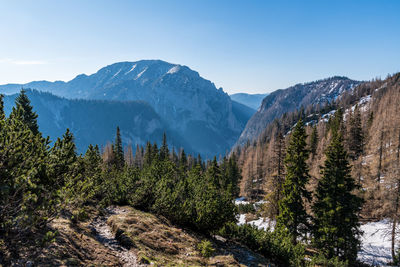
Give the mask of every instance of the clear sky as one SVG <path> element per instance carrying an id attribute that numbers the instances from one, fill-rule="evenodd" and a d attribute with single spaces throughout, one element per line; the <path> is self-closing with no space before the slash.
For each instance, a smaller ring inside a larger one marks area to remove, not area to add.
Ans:
<path id="1" fill-rule="evenodd" d="M 159 59 L 188 66 L 229 93 L 241 92 L 258 93 L 269 92 L 301 82 L 305 82 L 337 75 L 343 75 L 355 79 L 366 80 L 400 71 L 400 0 L 355 1 L 345 0 L 286 1 L 182 0 L 101 1 L 97 0 L 31 0 L 21 1 L 0 0 L 0 83 L 20 83 L 35 80 L 69 80 L 81 73 L 91 74 L 104 66 L 120 61 L 133 61 L 143 59 Z"/>

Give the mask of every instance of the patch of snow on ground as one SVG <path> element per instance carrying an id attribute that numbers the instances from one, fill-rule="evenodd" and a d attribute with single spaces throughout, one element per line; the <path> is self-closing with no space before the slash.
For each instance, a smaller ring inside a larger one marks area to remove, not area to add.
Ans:
<path id="1" fill-rule="evenodd" d="M 376 222 L 371 222 L 361 225 L 361 229 L 364 233 L 362 237 L 362 242 L 361 249 L 358 254 L 358 259 L 361 261 L 374 266 L 385 266 L 387 262 L 391 261 L 391 241 L 390 230 L 391 224 L 388 219 L 384 219 L 384 220 Z"/>
<path id="2" fill-rule="evenodd" d="M 247 202 L 245 197 L 238 197 L 240 198 L 236 198 L 235 201 L 235 205 L 244 204 L 242 205 L 249 204 L 249 202 L 248 200 Z"/>
<path id="3" fill-rule="evenodd" d="M 238 223 L 236 224 L 241 225 L 242 225 L 246 223 L 246 215 L 244 214 L 240 214 L 238 218 Z"/>
<path id="4" fill-rule="evenodd" d="M 367 95 L 367 96 L 361 98 L 359 102 L 359 105 L 362 105 L 370 101 L 371 99 L 371 95 Z"/>
<path id="5" fill-rule="evenodd" d="M 275 221 L 271 221 L 267 218 L 260 217 L 259 219 L 250 221 L 246 221 L 246 215 L 244 214 L 240 214 L 238 218 L 238 223 L 236 224 L 240 225 L 247 224 L 255 226 L 259 229 L 262 230 L 266 230 L 270 229 L 270 231 L 274 231 Z"/>

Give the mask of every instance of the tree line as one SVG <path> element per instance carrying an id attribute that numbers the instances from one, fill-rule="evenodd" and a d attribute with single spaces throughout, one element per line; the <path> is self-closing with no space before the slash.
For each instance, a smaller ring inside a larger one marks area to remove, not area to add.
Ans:
<path id="1" fill-rule="evenodd" d="M 149 143 L 144 147 L 138 147 L 134 157 L 129 149 L 124 153 L 120 130 L 117 126 L 115 142 L 106 146 L 103 152 L 96 146 L 90 145 L 84 155 L 77 155 L 73 134 L 67 129 L 62 138 L 58 138 L 52 146 L 48 137 L 43 137 L 39 130 L 37 119 L 26 93 L 22 90 L 10 115 L 6 116 L 3 109 L 3 95 L 0 98 L 0 232 L 14 241 L 22 239 L 38 229 L 44 228 L 47 223 L 63 211 L 67 210 L 71 212 L 74 220 L 85 217 L 85 206 L 92 205 L 103 207 L 111 204 L 128 205 L 164 216 L 177 224 L 207 233 L 211 233 L 225 223 L 235 221 L 236 210 L 233 200 L 238 194 L 238 184 L 241 178 L 235 157 L 225 158 L 220 162 L 215 159 L 204 162 L 200 157 L 187 156 L 182 149 L 177 156 L 176 151 L 170 151 L 165 134 L 161 147 Z"/>

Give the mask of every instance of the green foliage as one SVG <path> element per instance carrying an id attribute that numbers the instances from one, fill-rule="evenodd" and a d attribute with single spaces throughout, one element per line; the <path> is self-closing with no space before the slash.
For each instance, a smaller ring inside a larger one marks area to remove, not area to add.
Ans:
<path id="1" fill-rule="evenodd" d="M 353 114 L 351 114 L 349 122 L 348 139 L 347 141 L 349 150 L 349 155 L 352 159 L 356 159 L 363 153 L 364 147 L 364 135 L 362 127 L 361 116 L 358 106 L 356 106 Z"/>
<path id="2" fill-rule="evenodd" d="M 15 101 L 16 106 L 13 110 L 11 116 L 12 117 L 18 116 L 24 123 L 32 132 L 36 136 L 39 132 L 39 128 L 37 123 L 37 119 L 38 115 L 34 112 L 29 99 L 26 94 L 26 91 L 22 89 L 19 94 Z"/>
<path id="3" fill-rule="evenodd" d="M 33 229 L 45 226 L 47 219 L 55 214 L 57 206 L 59 202 L 58 194 L 59 194 L 58 188 L 54 183 L 53 177 L 49 175 L 48 168 L 49 164 L 48 139 L 44 139 L 38 134 L 34 134 L 24 120 L 23 113 L 20 111 L 7 119 L 0 120 L 0 227 L 0 231 L 4 231 L 7 235 L 13 233 L 17 233 L 21 237 L 33 230 Z"/>
<path id="4" fill-rule="evenodd" d="M 55 240 L 58 234 L 58 231 L 48 231 L 43 237 L 41 241 L 41 246 L 44 246 L 50 243 L 56 242 L 55 241 Z"/>
<path id="5" fill-rule="evenodd" d="M 77 222 L 81 221 L 83 222 L 88 220 L 89 218 L 89 216 L 87 212 L 84 207 L 82 207 L 77 210 L 73 211 L 72 214 L 71 220 L 73 223 L 77 223 Z"/>
<path id="6" fill-rule="evenodd" d="M 349 266 L 349 262 L 347 261 L 342 261 L 339 257 L 335 257 L 330 259 L 327 259 L 323 254 L 319 254 L 316 256 L 312 257 L 311 261 L 309 265 L 311 266 L 315 266 L 334 267 L 345 267 Z"/>
<path id="7" fill-rule="evenodd" d="M 213 247 L 212 243 L 208 240 L 202 240 L 197 246 L 197 248 L 202 256 L 208 258 L 212 256 L 214 254 L 215 250 Z"/>
<path id="8" fill-rule="evenodd" d="M 124 156 L 123 152 L 122 141 L 119 127 L 117 127 L 116 133 L 116 137 L 115 142 L 113 147 L 114 151 L 114 161 L 115 167 L 118 169 L 122 169 L 124 166 Z"/>
<path id="9" fill-rule="evenodd" d="M 395 253 L 392 265 L 397 266 L 399 266 L 400 264 L 400 249 L 397 249 L 397 251 Z"/>
<path id="10" fill-rule="evenodd" d="M 361 233 L 358 226 L 360 226 L 357 215 L 361 209 L 362 199 L 353 193 L 358 188 L 350 174 L 351 170 L 347 158 L 347 154 L 342 144 L 342 138 L 339 132 L 333 132 L 333 138 L 329 146 L 326 151 L 326 159 L 324 165 L 321 170 L 322 177 L 318 183 L 315 196 L 316 200 L 312 208 L 314 215 L 314 226 L 313 233 L 315 246 L 324 254 L 327 259 L 331 259 L 338 257 L 342 260 L 347 260 L 351 263 L 356 262 L 357 253 L 360 243 L 359 236 Z"/>
<path id="11" fill-rule="evenodd" d="M 280 212 L 277 218 L 277 229 L 283 232 L 287 232 L 292 239 L 293 244 L 297 242 L 297 238 L 306 233 L 309 225 L 308 220 L 308 216 L 305 209 L 304 200 L 310 200 L 310 194 L 306 189 L 306 185 L 309 179 L 307 161 L 309 154 L 307 147 L 306 139 L 307 137 L 302 120 L 299 120 L 295 127 L 291 136 L 284 163 L 286 168 L 286 178 L 283 185 L 282 199 L 279 203 L 279 208 Z"/>
<path id="12" fill-rule="evenodd" d="M 224 237 L 241 243 L 247 246 L 252 250 L 259 253 L 280 266 L 304 266 L 305 247 L 301 244 L 293 245 L 292 242 L 291 237 L 277 232 L 271 232 L 257 229 L 256 226 L 246 224 L 239 226 L 234 223 L 227 223 L 219 232 L 219 234 Z"/>
<path id="13" fill-rule="evenodd" d="M 256 212 L 256 210 L 253 204 L 249 203 L 245 204 L 239 204 L 237 208 L 238 208 L 238 212 L 239 214 L 254 213 Z"/>

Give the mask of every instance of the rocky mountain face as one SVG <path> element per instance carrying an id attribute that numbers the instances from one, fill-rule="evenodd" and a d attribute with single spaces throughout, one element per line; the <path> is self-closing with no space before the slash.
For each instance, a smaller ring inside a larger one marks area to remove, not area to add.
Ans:
<path id="1" fill-rule="evenodd" d="M 288 88 L 275 91 L 270 94 L 263 99 L 261 106 L 248 122 L 237 143 L 239 145 L 243 145 L 249 140 L 253 140 L 258 137 L 270 122 L 279 117 L 285 113 L 293 111 L 302 107 L 306 107 L 312 104 L 320 104 L 322 105 L 335 99 L 343 93 L 351 90 L 361 82 L 342 77 L 336 77 L 326 79 L 302 84 L 298 84 Z"/>
<path id="2" fill-rule="evenodd" d="M 82 74 L 68 82 L 59 81 L 55 82 L 39 81 L 22 85 L 12 84 L 0 86 L 0 93 L 17 93 L 21 87 L 34 89 L 51 93 L 55 95 L 70 99 L 76 99 L 114 101 L 143 101 L 150 105 L 168 127 L 178 133 L 188 143 L 192 144 L 192 149 L 206 157 L 224 153 L 235 143 L 251 115 L 251 111 L 237 103 L 233 104 L 230 98 L 221 88 L 217 89 L 213 83 L 203 78 L 196 72 L 185 66 L 173 64 L 158 60 L 145 60 L 134 62 L 120 62 L 105 67 L 91 75 Z M 119 116 L 127 117 L 129 113 L 122 112 Z M 132 140 L 133 144 L 140 143 L 136 140 Z M 125 128 L 120 125 L 122 132 Z M 83 129 L 75 129 L 79 132 Z"/>
<path id="3" fill-rule="evenodd" d="M 255 111 L 258 110 L 261 105 L 262 101 L 268 94 L 253 94 L 241 93 L 238 93 L 230 95 L 231 99 L 242 104 L 247 106 L 255 110 Z"/>

